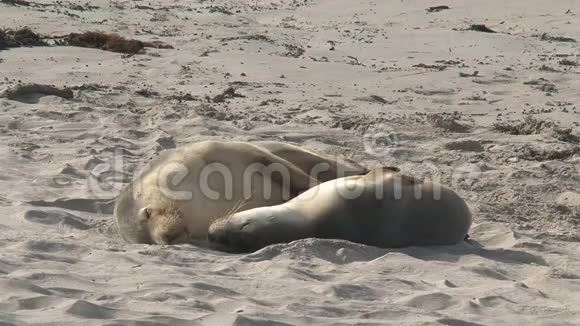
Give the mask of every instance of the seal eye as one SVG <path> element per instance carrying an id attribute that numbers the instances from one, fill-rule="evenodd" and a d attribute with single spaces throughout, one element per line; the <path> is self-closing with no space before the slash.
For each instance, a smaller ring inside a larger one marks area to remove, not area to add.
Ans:
<path id="1" fill-rule="evenodd" d="M 246 222 L 244 223 L 240 226 L 240 230 L 242 230 L 247 226 L 251 223 L 250 222 Z"/>
<path id="2" fill-rule="evenodd" d="M 140 210 L 138 218 L 139 222 L 144 223 L 146 223 L 151 217 L 152 210 L 149 208 L 144 208 Z"/>

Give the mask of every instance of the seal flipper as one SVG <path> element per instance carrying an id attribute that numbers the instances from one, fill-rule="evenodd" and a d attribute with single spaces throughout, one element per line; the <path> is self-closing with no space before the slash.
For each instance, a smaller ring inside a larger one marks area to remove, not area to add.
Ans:
<path id="1" fill-rule="evenodd" d="M 271 153 L 263 149 L 258 147 L 261 151 L 265 152 L 263 157 L 258 158 L 258 163 L 263 164 L 266 168 L 274 164 L 279 164 L 285 168 L 289 175 L 289 180 L 285 180 L 284 176 L 280 173 L 270 173 L 273 182 L 277 183 L 283 186 L 290 186 L 289 192 L 290 196 L 288 200 L 313 187 L 319 184 L 320 182 L 304 172 L 298 167 L 285 159 Z M 289 185 L 286 185 L 287 181 L 289 181 Z"/>
<path id="2" fill-rule="evenodd" d="M 368 176 L 370 177 L 375 175 L 378 173 L 386 174 L 393 173 L 400 173 L 400 169 L 396 167 L 388 166 L 382 166 L 384 167 L 380 167 L 369 170 L 367 172 L 359 174 L 362 175 Z"/>
<path id="3" fill-rule="evenodd" d="M 353 176 L 363 176 L 371 172 L 373 170 L 370 170 L 365 167 L 362 167 L 365 169 L 359 172 L 355 172 L 355 173 L 351 175 Z"/>
<path id="4" fill-rule="evenodd" d="M 298 169 L 308 174 L 316 173 L 312 176 L 320 183 L 343 177 L 358 175 L 366 175 L 370 170 L 362 165 L 344 157 L 340 161 L 335 157 L 319 154 L 293 144 L 268 141 L 261 141 L 254 144 L 275 156 L 294 165 Z"/>
<path id="5" fill-rule="evenodd" d="M 290 174 L 290 194 L 291 198 L 293 198 L 313 187 L 318 185 L 320 182 L 302 171 L 288 161 L 288 167 Z M 278 183 L 284 185 L 284 181 L 283 178 L 278 179 L 277 174 L 273 174 L 272 177 L 273 181 Z"/>
<path id="6" fill-rule="evenodd" d="M 396 167 L 388 166 L 384 166 L 380 168 L 378 169 L 380 169 L 384 172 L 398 172 L 396 173 L 400 172 L 400 168 Z"/>

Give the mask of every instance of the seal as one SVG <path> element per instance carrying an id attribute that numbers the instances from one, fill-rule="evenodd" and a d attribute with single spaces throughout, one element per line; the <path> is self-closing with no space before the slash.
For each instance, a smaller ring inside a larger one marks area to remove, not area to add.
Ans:
<path id="1" fill-rule="evenodd" d="M 319 184 L 340 177 L 368 172 L 364 167 L 340 162 L 332 158 L 317 154 L 294 145 L 277 142 L 254 143 L 235 141 L 202 141 L 165 151 L 136 178 L 119 192 L 115 201 L 114 218 L 118 233 L 126 242 L 152 244 L 177 244 L 201 240 L 206 241 L 209 225 L 217 218 L 231 213 L 264 206 L 278 205 Z"/>
<path id="2" fill-rule="evenodd" d="M 218 219 L 209 228 L 208 239 L 216 249 L 238 253 L 251 252 L 272 244 L 289 242 L 300 239 L 311 238 L 339 239 L 384 248 L 398 248 L 412 246 L 451 245 L 464 240 L 473 220 L 467 203 L 455 192 L 440 184 L 402 174 L 397 168 L 386 167 L 375 169 L 364 175 L 343 177 L 325 182 L 280 205 L 256 208 L 233 214 Z"/>

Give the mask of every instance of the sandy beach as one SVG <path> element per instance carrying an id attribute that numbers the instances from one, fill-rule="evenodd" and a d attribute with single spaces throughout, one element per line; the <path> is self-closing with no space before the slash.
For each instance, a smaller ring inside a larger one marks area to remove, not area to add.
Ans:
<path id="1" fill-rule="evenodd" d="M 0 28 L 15 31 L 25 27 L 43 37 L 44 46 L 0 45 L 0 325 L 438 325 L 461 326 L 490 325 L 580 325 L 580 13 L 580 2 L 573 0 L 454 1 L 280 0 L 98 0 L 92 1 L 0 0 Z M 454 246 L 383 249 L 337 240 L 306 239 L 267 247 L 251 254 L 233 255 L 192 245 L 164 245 L 126 244 L 116 233 L 112 214 L 115 195 L 163 150 L 206 139 L 251 141 L 270 140 L 289 142 L 326 155 L 356 161 L 368 167 L 397 166 L 405 173 L 436 179 L 455 190 L 467 201 L 474 217 L 469 241 Z M 127 39 L 148 42 L 140 53 L 129 54 L 59 43 L 66 35 L 90 31 L 115 33 Z"/>

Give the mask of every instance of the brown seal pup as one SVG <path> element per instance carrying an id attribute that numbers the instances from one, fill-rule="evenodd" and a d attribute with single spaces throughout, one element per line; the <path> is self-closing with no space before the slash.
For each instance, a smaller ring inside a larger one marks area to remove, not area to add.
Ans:
<path id="1" fill-rule="evenodd" d="M 312 188 L 289 201 L 279 205 L 251 209 L 218 219 L 210 226 L 208 238 L 217 248 L 233 252 L 251 252 L 271 244 L 284 243 L 305 238 L 318 238 L 341 239 L 368 245 L 386 248 L 397 248 L 411 246 L 444 245 L 455 244 L 465 239 L 472 222 L 472 215 L 465 201 L 452 190 L 439 184 L 421 180 L 399 173 L 397 168 L 379 168 L 364 175 L 346 177 L 329 181 Z"/>
<path id="2" fill-rule="evenodd" d="M 347 175 L 354 175 L 368 172 L 365 167 L 349 166 L 329 157 L 323 156 L 290 144 L 275 142 L 254 143 L 235 141 L 202 141 L 165 152 L 136 179 L 122 190 L 116 198 L 114 217 L 119 234 L 126 242 L 156 244 L 175 244 L 207 239 L 208 227 L 214 219 L 228 214 L 234 211 L 242 211 L 253 208 L 280 204 L 322 182 Z"/>

